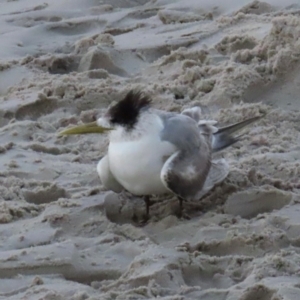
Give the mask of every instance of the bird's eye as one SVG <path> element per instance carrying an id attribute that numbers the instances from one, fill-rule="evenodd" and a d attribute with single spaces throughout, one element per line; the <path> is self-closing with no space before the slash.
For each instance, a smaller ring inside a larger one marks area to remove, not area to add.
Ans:
<path id="1" fill-rule="evenodd" d="M 110 121 L 112 123 L 117 123 L 118 122 L 117 118 L 111 118 Z"/>

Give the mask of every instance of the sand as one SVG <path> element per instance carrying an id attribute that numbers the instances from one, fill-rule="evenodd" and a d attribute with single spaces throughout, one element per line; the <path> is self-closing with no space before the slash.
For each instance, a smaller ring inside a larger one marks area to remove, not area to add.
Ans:
<path id="1" fill-rule="evenodd" d="M 264 2 L 243 0 L 211 1 L 185 0 L 64 0 L 43 1 L 39 0 L 0 0 L 0 295 L 0 299 L 73 300 L 111 299 L 122 300 L 144 299 L 263 300 L 300 300 L 300 143 L 300 64 L 300 5 L 298 0 L 268 0 Z M 140 225 L 144 210 L 144 201 L 128 194 L 117 195 L 104 189 L 96 172 L 97 161 L 106 153 L 108 141 L 106 136 L 97 135 L 58 137 L 57 133 L 67 126 L 94 120 L 132 88 L 142 89 L 154 98 L 154 107 L 179 112 L 196 104 L 202 108 L 205 118 L 215 119 L 222 125 L 267 112 L 266 117 L 247 129 L 244 139 L 220 154 L 230 163 L 230 173 L 227 179 L 198 202 L 184 204 L 186 218 L 177 219 L 178 203 L 173 197 L 160 197 L 150 210 L 151 218 L 145 226 Z"/>

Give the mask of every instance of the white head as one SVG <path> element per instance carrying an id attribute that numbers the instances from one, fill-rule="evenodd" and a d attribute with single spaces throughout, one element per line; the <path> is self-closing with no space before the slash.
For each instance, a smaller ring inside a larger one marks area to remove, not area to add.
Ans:
<path id="1" fill-rule="evenodd" d="M 129 131 L 133 129 L 138 122 L 140 115 L 150 107 L 151 101 L 150 97 L 146 96 L 141 92 L 137 92 L 131 91 L 126 94 L 126 96 L 116 104 L 108 109 L 108 110 L 103 117 L 98 119 L 97 122 L 98 126 L 102 126 L 106 127 L 115 128 L 121 126 Z"/>
<path id="2" fill-rule="evenodd" d="M 151 99 L 147 96 L 140 92 L 135 92 L 131 90 L 127 93 L 125 97 L 116 104 L 109 108 L 103 117 L 99 118 L 96 122 L 80 125 L 75 127 L 69 128 L 61 132 L 60 135 L 78 134 L 97 133 L 103 133 L 114 129 L 121 128 L 128 132 L 135 128 L 139 120 L 141 114 L 150 108 L 151 103 Z"/>

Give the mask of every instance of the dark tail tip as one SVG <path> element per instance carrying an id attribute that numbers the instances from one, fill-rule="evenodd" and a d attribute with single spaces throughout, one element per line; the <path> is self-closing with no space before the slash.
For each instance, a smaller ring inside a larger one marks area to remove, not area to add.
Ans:
<path id="1" fill-rule="evenodd" d="M 247 126 L 259 120 L 265 116 L 265 114 L 263 114 L 263 115 L 255 117 L 250 118 L 240 122 L 221 128 L 213 135 L 213 141 L 212 146 L 213 152 L 217 152 L 222 150 L 232 145 L 238 141 L 239 141 L 242 135 L 234 136 L 233 137 L 233 133 L 235 133 Z"/>
<path id="2" fill-rule="evenodd" d="M 213 137 L 213 141 L 212 146 L 213 152 L 217 152 L 222 150 L 234 144 L 239 141 L 240 137 L 241 136 L 235 137 L 234 137 L 229 134 L 223 133 L 219 133 L 221 134 L 216 133 Z"/>

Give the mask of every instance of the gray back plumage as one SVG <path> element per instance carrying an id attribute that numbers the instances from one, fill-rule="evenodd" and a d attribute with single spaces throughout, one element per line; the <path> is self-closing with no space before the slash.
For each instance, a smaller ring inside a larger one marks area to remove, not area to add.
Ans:
<path id="1" fill-rule="evenodd" d="M 164 114 L 161 113 L 160 116 L 163 121 L 164 125 L 164 129 L 161 133 L 161 139 L 167 141 L 171 142 L 173 144 L 179 149 L 183 150 L 192 151 L 199 147 L 201 143 L 202 139 L 199 135 L 198 127 L 196 122 L 188 116 L 170 113 Z"/>

